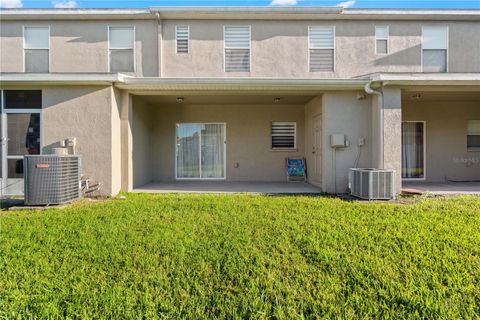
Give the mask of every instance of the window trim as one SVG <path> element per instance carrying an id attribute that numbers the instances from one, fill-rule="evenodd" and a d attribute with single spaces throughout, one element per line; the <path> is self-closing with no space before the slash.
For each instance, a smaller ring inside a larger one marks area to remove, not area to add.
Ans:
<path id="1" fill-rule="evenodd" d="M 448 73 L 449 71 L 449 50 L 450 52 L 449 45 L 449 26 L 447 25 L 432 25 L 430 26 L 426 25 L 422 25 L 421 30 L 421 59 L 420 64 L 421 62 L 421 72 L 424 73 L 424 67 L 423 60 L 424 50 L 436 50 L 434 49 L 424 49 L 424 42 L 425 44 L 424 37 L 424 29 L 427 28 L 437 27 L 438 28 L 446 28 L 446 42 L 447 46 L 446 51 L 446 71 L 444 72 L 437 72 L 440 73 Z M 439 50 L 445 50 L 443 49 L 436 49 Z"/>
<path id="2" fill-rule="evenodd" d="M 249 53 L 249 70 L 247 71 L 237 71 L 235 72 L 246 73 L 246 72 L 250 73 L 252 68 L 252 58 L 251 60 L 252 54 L 252 48 L 251 43 L 252 45 L 251 34 L 251 25 L 233 25 L 229 24 L 227 25 L 223 25 L 223 72 L 228 72 L 230 73 L 232 71 L 226 71 L 226 49 L 242 49 L 240 48 L 230 48 L 226 47 L 226 36 L 225 38 L 226 27 L 248 27 L 249 33 L 249 49 L 248 47 Z"/>
<path id="3" fill-rule="evenodd" d="M 331 74 L 336 72 L 336 26 L 334 25 L 308 25 L 307 30 L 307 39 L 308 43 L 307 54 L 307 72 L 310 73 L 329 73 Z M 332 27 L 333 29 L 333 48 L 322 48 L 325 49 L 333 49 L 333 66 L 332 71 L 310 71 L 310 52 L 311 48 L 310 43 L 310 31 L 311 27 Z"/>
<path id="4" fill-rule="evenodd" d="M 190 54 L 190 25 L 175 25 L 175 45 L 176 43 L 175 49 L 175 53 L 178 54 Z M 179 27 L 187 27 L 187 52 L 178 52 L 178 41 L 177 34 L 178 36 L 177 28 Z"/>
<path id="5" fill-rule="evenodd" d="M 48 73 L 51 73 L 51 26 L 49 25 L 23 25 L 22 28 L 22 38 L 23 48 L 22 53 L 23 59 L 23 73 L 26 73 L 26 58 L 25 51 L 27 50 L 26 45 L 25 39 L 26 31 L 25 33 L 26 28 L 48 28 L 48 48 L 46 49 L 28 49 L 31 50 L 48 50 Z"/>
<path id="6" fill-rule="evenodd" d="M 270 124 L 270 150 L 273 151 L 294 152 L 298 151 L 297 140 L 297 132 L 298 134 L 297 127 L 297 122 L 295 121 L 271 121 Z M 278 147 L 273 147 L 273 138 L 272 129 L 274 124 L 293 124 L 294 128 L 294 145 L 292 148 Z"/>
<path id="7" fill-rule="evenodd" d="M 136 65 L 137 64 L 136 59 L 136 29 L 135 25 L 108 25 L 107 28 L 107 66 L 109 74 L 111 72 L 110 57 L 111 50 L 125 50 L 132 49 L 133 51 L 133 72 L 134 74 L 137 70 Z M 133 43 L 132 48 L 116 48 L 112 49 L 110 46 L 110 29 L 112 28 L 133 28 Z"/>
<path id="8" fill-rule="evenodd" d="M 423 123 L 423 155 L 424 173 L 422 178 L 401 178 L 402 181 L 426 181 L 427 179 L 427 152 L 426 154 L 427 148 L 427 135 L 426 130 L 427 132 L 426 121 L 424 120 L 402 120 L 401 123 Z M 403 148 L 403 145 L 400 147 Z"/>
<path id="9" fill-rule="evenodd" d="M 389 46 L 390 42 L 389 40 L 390 34 L 389 29 L 389 25 L 375 25 L 375 54 L 378 55 L 388 55 L 390 52 Z M 384 53 L 378 53 L 377 48 L 377 40 L 386 40 L 387 42 L 386 51 L 388 52 Z M 378 38 L 377 35 L 377 28 L 386 28 L 387 32 L 387 37 L 385 38 Z"/>
<path id="10" fill-rule="evenodd" d="M 480 136 L 480 132 L 474 134 L 470 134 L 469 130 L 468 129 L 468 122 L 471 121 L 480 121 L 480 119 L 467 119 L 467 133 L 466 131 L 467 145 L 466 143 L 467 152 L 480 152 L 480 147 L 469 147 L 468 144 L 468 136 Z"/>

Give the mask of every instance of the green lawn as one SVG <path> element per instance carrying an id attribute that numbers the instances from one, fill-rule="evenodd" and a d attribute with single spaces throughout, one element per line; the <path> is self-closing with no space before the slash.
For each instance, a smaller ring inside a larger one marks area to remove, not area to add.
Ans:
<path id="1" fill-rule="evenodd" d="M 377 318 L 480 318 L 480 197 L 441 198 L 420 200 L 414 204 L 397 204 L 354 202 L 318 197 L 280 197 L 233 195 L 140 195 L 128 194 L 126 199 L 93 204 L 82 202 L 62 210 L 0 212 L 0 318 L 112 318 L 116 319 L 189 318 Z"/>

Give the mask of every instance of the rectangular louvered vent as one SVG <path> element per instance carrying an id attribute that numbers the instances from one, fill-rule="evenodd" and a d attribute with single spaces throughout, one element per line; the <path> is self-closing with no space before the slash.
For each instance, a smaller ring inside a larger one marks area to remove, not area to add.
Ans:
<path id="1" fill-rule="evenodd" d="M 334 42 L 335 31 L 333 26 L 309 26 L 309 66 L 310 72 L 334 72 L 334 54 L 335 40 Z"/>
<path id="2" fill-rule="evenodd" d="M 181 25 L 177 25 L 176 28 L 176 43 L 177 53 L 188 53 L 189 51 L 189 26 L 185 25 L 179 26 Z"/>
<path id="3" fill-rule="evenodd" d="M 296 149 L 296 122 L 272 122 L 271 129 L 271 149 Z"/>
<path id="4" fill-rule="evenodd" d="M 250 72 L 250 26 L 224 26 L 225 66 L 225 72 Z"/>

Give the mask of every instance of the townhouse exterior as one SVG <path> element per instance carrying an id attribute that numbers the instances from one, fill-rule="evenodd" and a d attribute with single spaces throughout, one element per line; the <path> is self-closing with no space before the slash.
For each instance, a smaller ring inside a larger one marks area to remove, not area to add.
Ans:
<path id="1" fill-rule="evenodd" d="M 285 181 L 285 157 L 305 157 L 308 169 L 308 182 L 327 192 L 343 192 L 347 186 L 348 169 L 352 167 L 370 167 L 396 170 L 396 192 L 405 181 L 480 181 L 480 10 L 406 10 L 348 9 L 332 7 L 155 7 L 148 9 L 5 9 L 0 12 L 1 159 L 0 180 L 3 194 L 21 194 L 23 181 L 22 155 L 73 151 L 83 156 L 83 174 L 102 183 L 102 193 L 108 195 L 132 190 L 148 183 L 186 180 Z M 332 134 L 344 134 L 344 148 L 331 148 Z"/>

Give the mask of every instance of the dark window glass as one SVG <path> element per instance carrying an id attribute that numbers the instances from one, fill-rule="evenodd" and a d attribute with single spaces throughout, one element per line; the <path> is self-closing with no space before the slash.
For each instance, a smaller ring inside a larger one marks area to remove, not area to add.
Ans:
<path id="1" fill-rule="evenodd" d="M 4 90 L 5 99 L 4 108 L 9 109 L 41 109 L 42 105 L 42 90 Z"/>
<path id="2" fill-rule="evenodd" d="M 467 148 L 471 148 L 480 149 L 480 135 L 468 135 L 467 138 Z"/>

